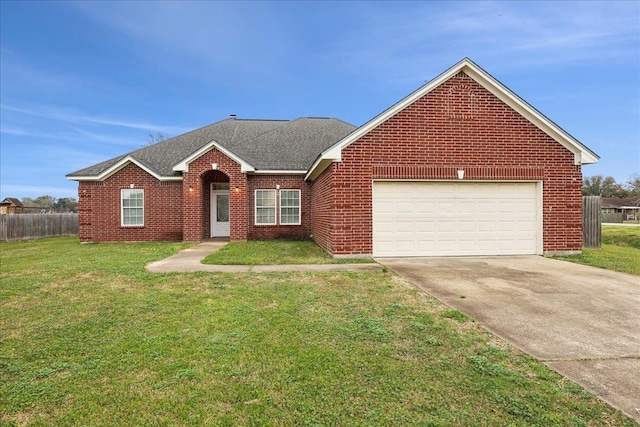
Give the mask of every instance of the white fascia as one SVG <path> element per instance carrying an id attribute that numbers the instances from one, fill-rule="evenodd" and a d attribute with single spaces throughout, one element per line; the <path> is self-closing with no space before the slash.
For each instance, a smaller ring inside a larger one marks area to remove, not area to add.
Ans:
<path id="1" fill-rule="evenodd" d="M 574 165 L 592 164 L 599 160 L 599 156 L 589 149 L 568 133 L 521 98 L 475 64 L 470 61 L 462 70 L 473 79 L 540 129 L 552 138 L 574 154 Z"/>
<path id="2" fill-rule="evenodd" d="M 237 163 L 240 164 L 242 173 L 255 172 L 255 168 L 251 165 L 215 141 L 213 140 L 189 156 L 173 166 L 173 171 L 188 172 L 189 164 L 207 152 L 214 148 L 216 149 Z"/>
<path id="3" fill-rule="evenodd" d="M 182 181 L 182 176 L 161 176 L 131 156 L 126 156 L 115 164 L 98 175 L 92 176 L 69 176 L 65 179 L 77 181 L 102 181 L 108 178 L 129 164 L 132 163 L 136 165 L 160 181 Z"/>
<path id="4" fill-rule="evenodd" d="M 273 175 L 305 175 L 307 172 L 307 170 L 256 170 L 251 173 L 258 175 L 258 174 Z"/>
<path id="5" fill-rule="evenodd" d="M 465 62 L 471 60 L 465 59 L 441 74 L 426 84 L 422 86 L 363 125 L 321 153 L 314 163 L 305 177 L 305 180 L 314 179 L 333 162 L 340 162 L 342 150 L 373 129 L 416 101 L 442 83 L 457 73 Z"/>
<path id="6" fill-rule="evenodd" d="M 461 71 L 465 73 L 535 125 L 574 154 L 574 164 L 578 165 L 596 163 L 599 158 L 596 154 L 582 144 L 499 82 L 468 58 L 465 58 L 381 113 L 321 153 L 307 173 L 305 180 L 314 179 L 333 162 L 340 162 L 342 150 L 352 143 L 410 105 Z"/>

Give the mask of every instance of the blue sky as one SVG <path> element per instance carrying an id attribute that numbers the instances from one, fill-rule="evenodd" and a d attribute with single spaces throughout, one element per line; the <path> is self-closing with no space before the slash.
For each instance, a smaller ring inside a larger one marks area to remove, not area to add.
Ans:
<path id="1" fill-rule="evenodd" d="M 65 174 L 143 146 L 149 132 L 173 136 L 229 117 L 293 119 L 302 116 L 331 116 L 359 126 L 466 56 L 471 59 L 602 157 L 598 164 L 583 167 L 584 176 L 604 174 L 623 182 L 640 172 L 640 2 L 333 2 L 34 2 L 0 1 L 0 197 L 76 197 L 77 183 L 65 179 Z"/>

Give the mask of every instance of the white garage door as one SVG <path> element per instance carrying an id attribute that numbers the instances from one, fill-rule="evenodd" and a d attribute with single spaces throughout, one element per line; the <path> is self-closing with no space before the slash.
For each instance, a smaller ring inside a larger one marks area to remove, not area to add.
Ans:
<path id="1" fill-rule="evenodd" d="M 536 254 L 541 241 L 541 228 L 539 220 L 541 212 L 536 183 L 417 182 L 380 182 L 373 182 L 373 255 L 379 257 L 402 256 L 443 256 Z"/>

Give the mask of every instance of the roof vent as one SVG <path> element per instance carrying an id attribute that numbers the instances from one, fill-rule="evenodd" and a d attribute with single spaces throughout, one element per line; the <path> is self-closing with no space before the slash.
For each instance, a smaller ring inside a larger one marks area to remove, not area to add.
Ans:
<path id="1" fill-rule="evenodd" d="M 229 118 L 233 120 L 235 120 L 237 118 L 236 114 L 230 114 L 230 117 Z"/>

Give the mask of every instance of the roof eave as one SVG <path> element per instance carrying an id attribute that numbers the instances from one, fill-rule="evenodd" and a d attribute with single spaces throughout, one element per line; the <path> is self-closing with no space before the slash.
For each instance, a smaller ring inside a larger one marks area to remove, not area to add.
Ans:
<path id="1" fill-rule="evenodd" d="M 139 167 L 160 181 L 182 181 L 182 176 L 163 176 L 157 173 L 141 162 L 130 155 L 125 157 L 113 165 L 97 175 L 82 176 L 78 175 L 67 175 L 65 179 L 77 181 L 103 181 L 105 180 L 129 164 L 132 163 Z"/>
<path id="2" fill-rule="evenodd" d="M 250 173 L 254 174 L 275 175 L 305 175 L 307 172 L 307 170 L 268 170 L 264 169 L 266 170 L 255 170 Z"/>
<path id="3" fill-rule="evenodd" d="M 319 157 L 306 174 L 304 179 L 309 181 L 313 181 L 329 167 L 332 163 L 341 161 L 341 158 L 332 158 L 327 156 L 325 157 Z"/>

